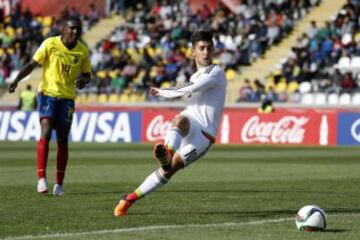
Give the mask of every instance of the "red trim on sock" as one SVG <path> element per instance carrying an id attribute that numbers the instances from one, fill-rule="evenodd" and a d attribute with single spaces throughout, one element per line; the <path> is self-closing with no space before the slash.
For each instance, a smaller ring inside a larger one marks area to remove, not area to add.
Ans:
<path id="1" fill-rule="evenodd" d="M 49 144 L 47 140 L 41 138 L 38 143 L 37 148 L 37 166 L 38 178 L 46 178 L 46 169 L 48 156 L 49 148 Z"/>
<path id="2" fill-rule="evenodd" d="M 135 201 L 140 198 L 138 196 L 135 192 L 132 193 L 128 194 L 126 198 L 126 200 Z"/>
<path id="3" fill-rule="evenodd" d="M 68 145 L 66 144 L 60 145 L 62 144 L 58 144 L 57 153 L 57 164 L 56 179 L 56 183 L 60 185 L 63 185 L 64 176 L 65 176 L 66 169 L 68 158 Z"/>
<path id="4" fill-rule="evenodd" d="M 167 147 L 167 150 L 170 156 L 171 156 L 171 160 L 174 154 L 174 151 L 170 148 Z"/>

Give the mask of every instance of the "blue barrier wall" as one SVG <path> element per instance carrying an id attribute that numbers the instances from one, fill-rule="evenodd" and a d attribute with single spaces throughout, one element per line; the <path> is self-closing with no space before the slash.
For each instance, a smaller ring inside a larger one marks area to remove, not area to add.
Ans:
<path id="1" fill-rule="evenodd" d="M 106 111 L 104 112 L 75 112 L 70 134 L 70 141 L 78 142 L 82 141 L 89 142 L 141 142 L 141 136 L 142 112 L 120 112 Z M 19 141 L 37 140 L 40 136 L 40 129 L 38 112 L 5 111 L 0 111 L 0 140 Z"/>
<path id="2" fill-rule="evenodd" d="M 360 145 L 360 113 L 339 113 L 338 116 L 338 126 L 337 133 L 338 131 L 337 138 L 337 145 Z"/>

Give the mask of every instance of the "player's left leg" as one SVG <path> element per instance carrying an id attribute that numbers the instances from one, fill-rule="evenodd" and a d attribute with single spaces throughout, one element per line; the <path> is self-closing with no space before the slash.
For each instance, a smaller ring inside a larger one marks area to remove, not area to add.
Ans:
<path id="1" fill-rule="evenodd" d="M 56 183 L 53 189 L 53 194 L 56 196 L 61 196 L 64 194 L 63 187 L 63 183 L 65 175 L 68 159 L 69 154 L 68 147 L 68 138 L 71 127 L 72 120 L 74 111 L 74 101 L 70 100 L 63 99 L 59 101 L 59 110 L 57 114 L 56 130 L 57 144 L 57 153 L 56 176 Z"/>
<path id="2" fill-rule="evenodd" d="M 51 133 L 53 128 L 53 124 L 54 114 L 56 110 L 56 107 L 54 103 L 54 99 L 50 97 L 44 95 L 40 93 L 38 97 L 39 105 L 39 113 L 41 130 L 40 137 L 37 147 L 37 171 L 38 175 L 37 192 L 40 193 L 47 193 L 48 191 L 46 176 L 46 171 L 48 158 L 49 148 L 49 142 L 51 137 Z"/>
<path id="3" fill-rule="evenodd" d="M 120 199 L 119 203 L 116 207 L 114 211 L 114 216 L 122 216 L 126 214 L 129 207 L 137 200 L 149 194 L 157 189 L 167 183 L 170 177 L 177 171 L 183 167 L 183 163 L 181 159 L 175 152 L 181 145 L 183 138 L 188 136 L 190 131 L 191 125 L 188 117 L 181 115 L 176 115 L 172 121 L 172 126 L 167 132 L 165 139 L 165 144 L 159 143 L 154 146 L 154 154 L 155 158 L 159 163 L 161 167 L 149 175 L 143 182 L 135 191 L 124 196 Z"/>

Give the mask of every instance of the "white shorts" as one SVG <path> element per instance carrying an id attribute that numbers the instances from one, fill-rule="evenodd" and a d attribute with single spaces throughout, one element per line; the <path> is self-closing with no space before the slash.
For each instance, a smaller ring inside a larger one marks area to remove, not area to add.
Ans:
<path id="1" fill-rule="evenodd" d="M 185 167 L 190 164 L 194 162 L 201 157 L 205 155 L 212 145 L 212 144 L 208 138 L 204 136 L 203 132 L 202 134 L 202 129 L 199 123 L 191 117 L 189 116 L 185 116 L 189 119 L 190 123 L 190 127 L 189 132 L 187 136 L 183 138 L 180 146 L 176 153 L 178 153 L 182 159 L 184 166 Z"/>

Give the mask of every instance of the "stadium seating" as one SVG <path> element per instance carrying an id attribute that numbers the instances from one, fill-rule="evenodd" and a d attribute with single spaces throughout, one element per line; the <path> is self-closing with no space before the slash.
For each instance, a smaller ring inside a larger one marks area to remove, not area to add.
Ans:
<path id="1" fill-rule="evenodd" d="M 94 70 L 94 82 L 83 91 L 79 92 L 79 103 L 122 103 L 154 100 L 147 98 L 145 91 L 150 85 L 170 87 L 187 80 L 194 70 L 189 67 L 191 53 L 188 49 L 187 41 L 192 31 L 201 27 L 214 28 L 210 20 L 223 17 L 229 28 L 223 28 L 220 24 L 215 32 L 216 55 L 214 61 L 223 65 L 229 82 L 237 82 L 243 69 L 251 68 L 251 64 L 257 61 L 271 47 L 270 43 L 276 44 L 284 37 L 288 36 L 296 21 L 301 21 L 310 8 L 322 1 L 311 1 L 311 5 L 301 6 L 291 2 L 291 9 L 287 9 L 286 15 L 278 9 L 289 7 L 285 1 L 277 3 L 264 1 L 257 5 L 250 0 L 243 6 L 255 12 L 250 17 L 241 14 L 235 15 L 222 5 L 208 18 L 195 18 L 193 14 L 183 11 L 176 12 L 177 18 L 173 19 L 166 15 L 155 15 L 154 3 L 140 3 L 133 8 L 127 19 L 127 24 L 123 23 L 102 41 L 97 44 L 91 56 Z M 351 71 L 353 79 L 357 79 L 360 72 L 359 25 L 355 24 L 352 29 L 340 20 L 347 14 L 359 13 L 359 4 L 353 3 L 355 11 L 345 5 L 327 26 L 319 26 L 304 33 L 305 49 L 295 45 L 287 58 L 279 58 L 279 65 L 274 71 L 280 72 L 276 74 L 270 73 L 264 84 L 266 91 L 274 91 L 276 101 L 292 101 L 292 94 L 303 94 L 302 102 L 314 104 L 337 104 L 353 104 L 358 87 L 346 92 L 350 95 L 350 101 L 338 82 L 333 77 L 333 69 L 338 68 L 342 75 Z M 39 27 L 35 38 L 38 45 L 45 37 L 59 30 L 54 28 L 55 18 L 44 16 L 37 16 L 32 18 Z M 271 40 L 261 42 L 262 30 L 269 30 L 269 20 L 273 14 L 286 20 L 280 27 L 280 35 Z M 11 74 L 18 70 L 21 65 L 17 64 L 11 64 L 7 66 L 2 65 L 5 70 L 0 72 L 0 85 L 11 78 Z M 5 24 L 5 34 L 10 40 L 19 36 L 20 30 Z M 0 56 L 9 53 L 16 55 L 16 47 L 1 48 Z M 182 10 L 183 3 L 175 1 L 169 1 L 165 3 Z M 29 49 L 33 49 L 37 46 L 29 45 L 26 49 L 26 57 L 31 56 Z M 329 79 L 330 83 L 321 86 L 320 79 Z M 299 58 L 300 54 L 309 54 L 305 61 Z M 256 92 L 254 84 L 250 84 L 252 91 Z M 160 3 L 159 9 L 168 7 Z M 246 52 L 240 50 L 247 45 Z M 186 27 L 182 21 L 188 21 Z M 308 34 L 313 31 L 313 38 Z M 255 98 L 249 101 L 260 101 Z M 170 26 L 178 26 L 175 30 Z M 300 12 L 301 16 L 294 16 Z"/>
<path id="2" fill-rule="evenodd" d="M 314 96 L 314 104 L 319 105 L 323 105 L 327 104 L 327 95 L 324 93 L 319 93 L 321 92 L 313 94 Z"/>
<path id="3" fill-rule="evenodd" d="M 360 73 L 360 56 L 353 56 L 351 60 L 350 68 L 351 70 L 352 71 L 358 74 Z"/>
<path id="4" fill-rule="evenodd" d="M 327 102 L 328 104 L 334 106 L 338 105 L 339 101 L 339 95 L 336 93 L 332 93 L 328 95 Z"/>
<path id="5" fill-rule="evenodd" d="M 359 106 L 360 104 L 360 93 L 355 93 L 352 97 L 351 103 L 354 105 L 355 105 Z"/>
<path id="6" fill-rule="evenodd" d="M 299 87 L 300 93 L 305 94 L 310 92 L 312 87 L 310 82 L 304 82 L 300 83 Z"/>
<path id="7" fill-rule="evenodd" d="M 351 102 L 351 95 L 348 93 L 342 93 L 339 97 L 339 102 L 337 102 L 341 105 L 349 105 Z"/>
<path id="8" fill-rule="evenodd" d="M 286 82 L 291 82 L 295 81 L 299 82 L 299 92 L 303 95 L 302 102 L 307 104 L 313 100 L 309 95 L 310 91 L 314 92 L 314 98 L 313 103 L 322 105 L 325 102 L 332 104 L 338 103 L 344 105 L 352 104 L 351 96 L 356 94 L 359 90 L 360 83 L 359 79 L 360 67 L 360 31 L 356 16 L 360 15 L 360 2 L 348 1 L 338 12 L 331 21 L 326 22 L 325 26 L 317 27 L 314 20 L 312 27 L 304 33 L 295 46 L 293 46 L 288 58 L 286 60 L 280 59 L 275 70 L 273 70 L 268 76 L 274 76 L 276 71 L 276 78 Z M 350 21 L 343 21 L 345 18 L 350 18 Z"/>
<path id="9" fill-rule="evenodd" d="M 69 16 L 73 13 L 63 11 L 61 15 L 56 17 L 50 16 L 43 16 L 32 13 L 26 8 L 22 9 L 19 4 L 19 1 L 14 1 L 15 6 L 11 15 L 5 16 L 4 21 L 0 23 L 0 83 L 0 87 L 5 88 L 9 82 L 13 81 L 19 70 L 32 56 L 35 50 L 45 38 L 60 34 L 59 23 L 59 19 Z M 88 19 L 83 15 L 79 17 L 84 20 L 84 25 L 87 26 Z M 34 79 L 35 84 L 28 83 L 32 85 L 37 85 L 38 79 Z M 88 30 L 85 26 L 84 31 Z"/>
<path id="10" fill-rule="evenodd" d="M 314 94 L 310 93 L 305 93 L 307 94 L 303 94 L 301 100 L 301 104 L 308 105 L 313 105 L 314 103 Z"/>
<path id="11" fill-rule="evenodd" d="M 264 54 L 271 45 L 278 43 L 281 39 L 289 34 L 295 22 L 300 20 L 309 10 L 312 6 L 320 1 L 315 0 L 304 5 L 294 2 L 262 2 L 258 4 L 254 2 L 244 2 L 242 8 L 246 13 L 233 14 L 225 5 L 221 5 L 208 17 L 195 17 L 195 14 L 184 10 L 178 11 L 171 14 L 154 14 L 164 8 L 171 12 L 175 9 L 187 9 L 183 2 L 171 1 L 157 5 L 153 3 L 139 4 L 133 9 L 132 15 L 128 18 L 128 22 L 114 29 L 113 33 L 97 45 L 93 52 L 95 53 L 93 63 L 96 79 L 90 88 L 97 88 L 97 93 L 104 93 L 111 94 L 112 91 L 106 91 L 106 86 L 96 84 L 102 80 L 98 72 L 113 71 L 120 64 L 124 70 L 119 76 L 127 79 L 121 90 L 130 89 L 131 92 L 144 91 L 150 84 L 160 87 L 164 82 L 168 85 L 172 86 L 187 80 L 194 70 L 189 67 L 191 53 L 188 49 L 187 42 L 192 31 L 203 28 L 213 29 L 215 34 L 215 41 L 216 49 L 214 62 L 219 63 L 224 67 L 229 82 L 236 81 L 242 67 L 249 65 Z M 215 26 L 211 19 L 223 18 L 228 27 L 219 25 Z M 125 69 L 134 68 L 134 73 L 126 75 Z M 287 91 L 287 84 L 277 86 L 283 91 Z M 277 28 L 273 35 L 269 35 L 270 28 Z M 119 95 L 123 94 L 127 95 L 127 91 L 116 91 Z M 291 92 L 296 91 L 296 85 L 292 84 Z M 145 76 L 139 76 L 143 72 L 151 73 Z M 276 19 L 275 25 L 271 25 L 272 19 Z M 118 96 L 122 99 L 127 100 L 126 96 Z M 178 18 L 170 18 L 170 15 L 176 15 Z M 171 26 L 177 26 L 174 30 Z"/>
<path id="12" fill-rule="evenodd" d="M 341 57 L 338 62 L 334 67 L 340 69 L 341 72 L 343 73 L 347 72 L 351 70 L 351 61 L 350 57 L 346 56 L 347 57 Z"/>

